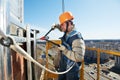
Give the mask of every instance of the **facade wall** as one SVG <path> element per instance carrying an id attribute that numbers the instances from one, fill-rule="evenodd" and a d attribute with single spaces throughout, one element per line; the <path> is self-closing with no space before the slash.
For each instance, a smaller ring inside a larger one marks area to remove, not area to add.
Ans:
<path id="1" fill-rule="evenodd" d="M 16 54 L 13 50 L 12 52 L 11 49 L 3 46 L 1 44 L 0 46 L 0 80 L 25 80 L 25 73 L 24 60 L 21 55 Z M 11 35 L 11 31 L 12 33 L 11 28 L 12 27 L 11 24 L 17 25 L 16 26 L 17 28 L 22 27 L 24 27 L 20 25 L 22 25 L 24 21 L 24 17 L 23 13 L 24 9 L 22 8 L 24 8 L 23 3 L 25 1 L 21 0 L 0 0 L 0 28 L 2 32 L 3 30 L 4 34 L 6 34 Z M 16 29 L 15 31 L 17 32 Z M 16 36 L 18 36 L 17 34 Z"/>

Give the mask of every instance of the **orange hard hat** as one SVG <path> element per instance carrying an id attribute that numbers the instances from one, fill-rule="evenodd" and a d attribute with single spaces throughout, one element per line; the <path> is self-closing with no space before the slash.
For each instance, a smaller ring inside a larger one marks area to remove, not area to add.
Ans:
<path id="1" fill-rule="evenodd" d="M 67 21 L 71 20 L 75 19 L 74 18 L 71 12 L 66 12 L 62 13 L 59 17 L 60 24 L 62 24 Z"/>

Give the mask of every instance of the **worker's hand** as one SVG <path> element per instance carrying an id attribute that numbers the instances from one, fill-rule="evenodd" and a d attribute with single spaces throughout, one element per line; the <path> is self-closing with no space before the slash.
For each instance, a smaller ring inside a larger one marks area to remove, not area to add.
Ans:
<path id="1" fill-rule="evenodd" d="M 60 44 L 60 48 L 59 46 L 58 49 L 64 51 L 66 49 L 65 46 L 61 45 Z"/>
<path id="2" fill-rule="evenodd" d="M 55 28 L 59 28 L 61 26 L 58 24 L 53 24 L 51 28 L 54 30 Z"/>

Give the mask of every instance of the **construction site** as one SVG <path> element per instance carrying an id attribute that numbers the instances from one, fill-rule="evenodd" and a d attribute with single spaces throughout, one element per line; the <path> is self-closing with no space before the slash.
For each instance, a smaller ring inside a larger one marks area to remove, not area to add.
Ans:
<path id="1" fill-rule="evenodd" d="M 62 42 L 61 40 L 51 40 L 48 38 L 48 34 L 56 28 L 61 27 L 58 24 L 52 25 L 51 29 L 43 36 L 39 38 L 36 36 L 40 34 L 40 30 L 35 29 L 33 28 L 29 25 L 24 24 L 24 0 L 0 0 L 0 80 L 58 80 L 59 75 L 68 73 L 72 68 L 73 68 L 74 64 L 70 66 L 68 70 L 62 71 L 58 71 L 58 69 L 56 69 L 55 62 L 59 60 L 57 56 L 59 56 L 58 51 L 59 47 L 61 46 Z M 100 40 L 94 40 L 90 39 L 92 40 L 84 40 L 85 44 L 85 52 L 84 59 L 81 60 L 81 65 L 79 69 L 79 75 L 80 79 L 78 80 L 120 80 L 120 39 L 112 40 L 104 40 L 106 39 Z"/>

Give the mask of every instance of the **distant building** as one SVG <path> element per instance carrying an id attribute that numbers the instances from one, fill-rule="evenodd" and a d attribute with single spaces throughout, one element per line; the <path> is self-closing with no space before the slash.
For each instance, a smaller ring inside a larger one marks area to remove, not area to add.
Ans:
<path id="1" fill-rule="evenodd" d="M 119 51 L 120 51 L 120 40 L 85 40 L 85 43 L 87 47 L 98 48 L 105 50 Z M 97 52 L 93 51 L 86 51 L 85 56 L 85 58 L 89 60 L 93 60 L 97 59 Z M 105 54 L 106 53 L 101 53 L 100 56 L 100 60 L 103 61 L 107 60 L 111 57 L 113 57 L 113 55 Z M 115 65 L 116 67 L 120 67 L 120 57 L 116 56 L 115 57 Z"/>
<path id="2" fill-rule="evenodd" d="M 115 67 L 119 69 L 120 69 L 120 57 L 116 56 L 115 57 Z"/>
<path id="3" fill-rule="evenodd" d="M 86 61 L 93 62 L 97 62 L 97 52 L 95 51 L 86 51 L 85 56 Z M 109 55 L 104 53 L 101 53 L 100 56 L 100 62 L 103 62 L 109 59 Z"/>

